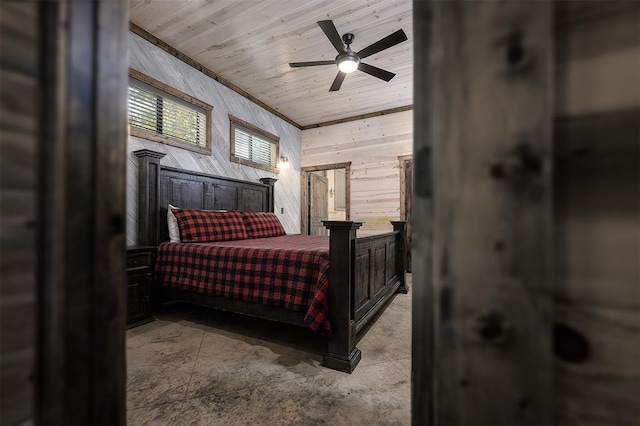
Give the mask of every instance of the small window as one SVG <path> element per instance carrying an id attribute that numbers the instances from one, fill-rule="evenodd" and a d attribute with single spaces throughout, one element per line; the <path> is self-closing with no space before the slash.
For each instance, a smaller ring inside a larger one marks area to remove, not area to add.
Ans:
<path id="1" fill-rule="evenodd" d="M 211 106 L 150 77 L 131 69 L 129 82 L 128 115 L 131 135 L 206 154 L 211 156 Z"/>
<path id="2" fill-rule="evenodd" d="M 273 172 L 278 173 L 277 165 L 279 152 L 279 137 L 256 127 L 251 124 L 230 115 L 231 133 L 230 138 L 231 144 L 231 161 L 241 164 Z"/>

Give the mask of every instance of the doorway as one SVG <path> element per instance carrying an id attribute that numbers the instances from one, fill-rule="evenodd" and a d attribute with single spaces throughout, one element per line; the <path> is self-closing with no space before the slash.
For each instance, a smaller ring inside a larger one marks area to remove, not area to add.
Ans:
<path id="1" fill-rule="evenodd" d="M 328 231 L 321 222 L 325 220 L 350 220 L 350 184 L 349 179 L 351 162 L 305 167 L 301 168 L 301 234 L 306 235 L 327 235 Z"/>
<path id="2" fill-rule="evenodd" d="M 308 235 L 328 235 L 328 231 L 321 222 L 328 219 L 328 191 L 329 193 L 328 184 L 329 179 L 327 171 L 315 171 L 309 173 L 307 186 L 308 190 L 308 212 L 307 223 Z"/>

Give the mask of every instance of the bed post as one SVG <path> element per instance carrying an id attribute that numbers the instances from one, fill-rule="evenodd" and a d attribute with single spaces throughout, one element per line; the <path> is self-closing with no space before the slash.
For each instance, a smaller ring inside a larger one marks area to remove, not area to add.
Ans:
<path id="1" fill-rule="evenodd" d="M 268 204 L 267 209 L 263 210 L 269 212 L 274 212 L 274 188 L 275 182 L 278 180 L 275 178 L 260 178 L 260 181 L 264 184 L 269 185 Z"/>
<path id="2" fill-rule="evenodd" d="M 349 373 L 353 371 L 361 358 L 361 351 L 355 347 L 356 330 L 354 317 L 353 298 L 353 269 L 355 248 L 356 230 L 361 226 L 363 222 L 343 221 L 323 221 L 324 226 L 330 231 L 330 246 L 329 293 L 328 297 L 329 315 L 332 326 L 332 336 L 329 341 L 328 351 L 323 358 L 323 365 L 329 368 Z"/>
<path id="3" fill-rule="evenodd" d="M 406 259 L 407 255 L 406 250 L 406 221 L 391 221 L 394 231 L 398 231 L 396 238 L 396 255 L 395 257 L 396 265 L 395 265 L 400 285 L 397 291 L 398 293 L 407 294 L 409 290 L 406 284 L 405 274 L 406 268 Z"/>
<path id="4" fill-rule="evenodd" d="M 159 180 L 160 174 L 160 160 L 166 154 L 146 149 L 143 149 L 132 152 L 139 158 L 138 183 L 138 245 L 158 246 L 158 219 L 157 215 L 160 190 Z"/>

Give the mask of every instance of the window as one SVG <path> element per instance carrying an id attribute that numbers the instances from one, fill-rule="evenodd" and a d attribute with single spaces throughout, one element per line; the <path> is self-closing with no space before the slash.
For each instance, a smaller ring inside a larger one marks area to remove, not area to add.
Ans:
<path id="1" fill-rule="evenodd" d="M 128 115 L 131 135 L 206 154 L 211 156 L 211 106 L 131 68 L 130 73 L 128 103 Z"/>
<path id="2" fill-rule="evenodd" d="M 241 164 L 273 172 L 278 174 L 277 164 L 279 152 L 279 137 L 256 127 L 251 124 L 230 115 L 231 133 L 230 137 L 231 153 L 231 161 Z"/>

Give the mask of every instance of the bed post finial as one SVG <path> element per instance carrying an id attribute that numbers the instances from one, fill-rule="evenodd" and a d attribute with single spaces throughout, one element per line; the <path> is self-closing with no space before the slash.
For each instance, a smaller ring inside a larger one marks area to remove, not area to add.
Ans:
<path id="1" fill-rule="evenodd" d="M 277 179 L 268 177 L 266 178 L 259 178 L 262 183 L 270 186 L 269 190 L 268 201 L 268 205 L 264 211 L 273 212 L 275 207 L 274 204 L 274 186 Z"/>
<path id="2" fill-rule="evenodd" d="M 157 224 L 158 219 L 157 215 L 158 209 L 159 195 L 160 161 L 166 154 L 146 149 L 142 149 L 132 152 L 137 156 L 139 161 L 138 178 L 138 244 L 154 246 L 158 245 Z"/>

